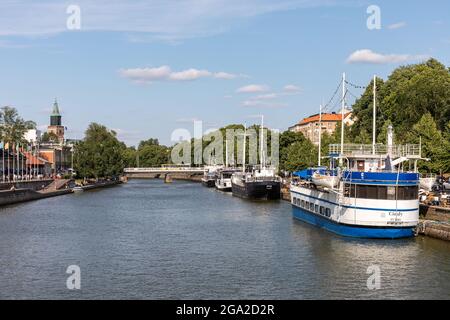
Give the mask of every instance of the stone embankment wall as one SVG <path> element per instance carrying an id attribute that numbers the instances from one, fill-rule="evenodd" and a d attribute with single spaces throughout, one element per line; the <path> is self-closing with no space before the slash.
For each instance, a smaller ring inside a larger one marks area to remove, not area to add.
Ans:
<path id="1" fill-rule="evenodd" d="M 3 190 L 9 190 L 14 186 L 15 189 L 29 189 L 37 191 L 37 190 L 41 190 L 45 188 L 50 185 L 53 181 L 52 179 L 44 179 L 46 180 L 28 181 L 12 182 L 0 183 L 0 191 Z"/>
<path id="2" fill-rule="evenodd" d="M 0 191 L 0 206 L 8 205 L 13 204 L 30 201 L 40 199 L 57 196 L 70 193 L 73 191 L 71 189 L 67 189 L 59 190 L 48 192 L 40 192 L 29 189 L 17 189 L 15 190 L 8 190 Z"/>
<path id="3" fill-rule="evenodd" d="M 450 224 L 448 223 L 441 222 L 437 221 L 425 220 L 420 220 L 417 230 L 418 234 L 420 234 L 439 239 L 444 240 L 450 241 Z"/>
<path id="4" fill-rule="evenodd" d="M 444 240 L 450 241 L 450 208 L 433 206 L 429 206 L 421 203 L 420 207 L 420 211 L 421 219 L 417 228 L 418 233 L 424 235 Z"/>

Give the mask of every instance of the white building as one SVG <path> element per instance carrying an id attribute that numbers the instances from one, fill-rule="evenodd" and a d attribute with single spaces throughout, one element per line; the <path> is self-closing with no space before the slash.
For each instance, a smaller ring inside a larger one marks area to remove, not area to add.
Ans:
<path id="1" fill-rule="evenodd" d="M 41 136 L 41 131 L 37 129 L 31 129 L 27 131 L 24 136 L 25 140 L 26 140 L 31 143 L 35 143 L 36 141 L 40 140 Z"/>

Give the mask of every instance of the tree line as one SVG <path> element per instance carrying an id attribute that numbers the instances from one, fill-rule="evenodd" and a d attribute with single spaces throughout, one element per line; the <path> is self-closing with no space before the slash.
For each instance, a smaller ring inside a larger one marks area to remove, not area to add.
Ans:
<path id="1" fill-rule="evenodd" d="M 387 80 L 377 79 L 377 130 L 376 135 L 378 143 L 385 143 L 388 125 L 392 125 L 395 133 L 395 144 L 422 144 L 422 157 L 432 160 L 419 162 L 419 171 L 424 172 L 450 172 L 450 70 L 434 58 L 423 63 L 404 66 L 395 69 Z M 81 176 L 92 177 L 119 175 L 125 167 L 153 167 L 170 163 L 172 148 L 160 144 L 157 139 L 142 140 L 137 147 L 128 147 L 117 139 L 116 133 L 99 124 L 93 123 L 88 127 L 84 139 L 75 147 L 75 168 Z M 279 172 L 292 172 L 318 164 L 318 147 L 300 133 L 285 131 L 279 135 Z M 372 144 L 373 80 L 367 84 L 364 94 L 352 105 L 354 124 L 345 128 L 345 143 Z M 327 155 L 329 144 L 340 143 L 341 126 L 339 124 L 333 134 L 322 133 L 322 155 Z M 194 158 L 196 146 L 201 146 L 204 151 L 213 140 L 205 136 L 199 144 L 193 139 L 183 143 L 189 143 L 191 150 L 191 163 L 199 163 Z M 218 130 L 225 136 L 226 129 L 244 129 L 241 124 L 232 124 Z M 255 130 L 259 137 L 259 124 L 248 127 Z M 271 133 L 269 130 L 267 134 L 268 145 L 270 145 Z M 202 164 L 210 164 L 203 159 Z"/>

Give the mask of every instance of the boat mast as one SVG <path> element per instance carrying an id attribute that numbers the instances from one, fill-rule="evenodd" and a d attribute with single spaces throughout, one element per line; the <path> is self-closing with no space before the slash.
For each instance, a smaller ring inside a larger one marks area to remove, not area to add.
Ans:
<path id="1" fill-rule="evenodd" d="M 261 169 L 265 168 L 264 151 L 264 115 L 261 115 L 261 119 L 260 138 L 260 161 Z"/>
<path id="2" fill-rule="evenodd" d="M 225 158 L 225 168 L 229 167 L 228 166 L 228 141 L 229 140 L 225 139 L 225 153 L 226 151 Z"/>
<path id="3" fill-rule="evenodd" d="M 343 157 L 342 159 L 344 152 L 344 116 L 345 104 L 346 88 L 345 83 L 346 85 L 346 75 L 344 71 L 342 81 L 342 99 L 341 118 L 341 153 L 339 163 L 341 167 L 343 164 Z"/>
<path id="4" fill-rule="evenodd" d="M 376 75 L 374 75 L 373 86 L 373 154 L 375 155 L 376 136 Z"/>
<path id="5" fill-rule="evenodd" d="M 244 133 L 243 137 L 244 141 L 243 146 L 243 173 L 245 173 L 245 168 L 246 152 L 246 136 L 247 138 L 246 129 L 246 124 L 244 124 Z"/>
<path id="6" fill-rule="evenodd" d="M 322 119 L 322 105 L 320 105 L 319 120 L 319 141 L 318 156 L 318 165 L 320 168 L 321 164 L 321 137 Z"/>

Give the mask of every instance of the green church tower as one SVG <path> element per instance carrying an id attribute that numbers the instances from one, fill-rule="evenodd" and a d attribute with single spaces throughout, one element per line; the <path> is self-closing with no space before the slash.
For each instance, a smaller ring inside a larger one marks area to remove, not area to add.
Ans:
<path id="1" fill-rule="evenodd" d="M 62 118 L 60 113 L 58 104 L 56 98 L 55 101 L 53 105 L 53 110 L 51 115 L 50 116 L 50 125 L 53 126 L 61 126 L 62 124 L 61 118 L 62 120 Z"/>

